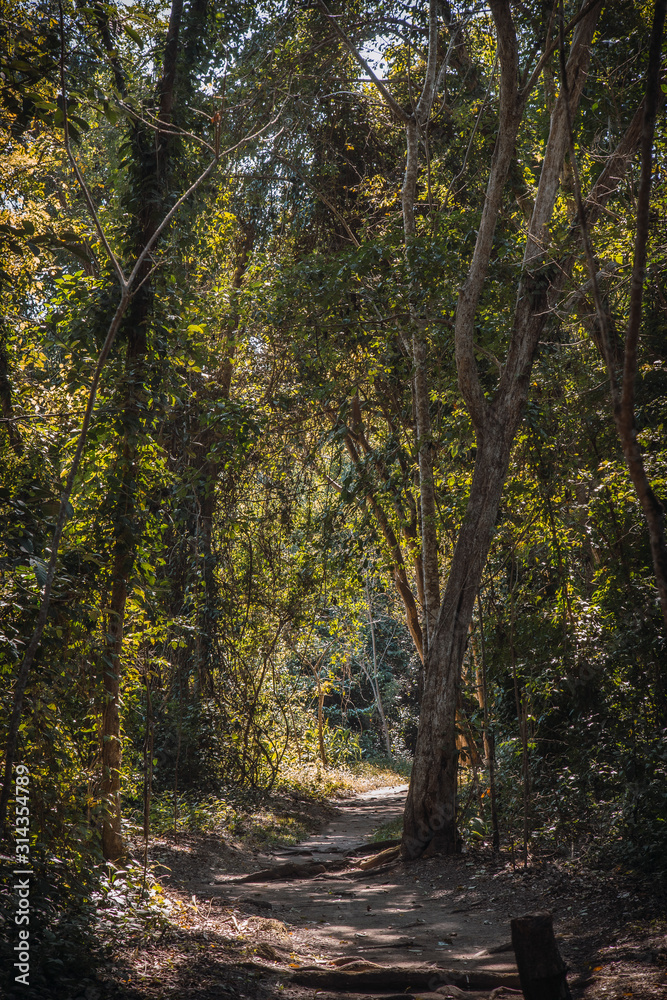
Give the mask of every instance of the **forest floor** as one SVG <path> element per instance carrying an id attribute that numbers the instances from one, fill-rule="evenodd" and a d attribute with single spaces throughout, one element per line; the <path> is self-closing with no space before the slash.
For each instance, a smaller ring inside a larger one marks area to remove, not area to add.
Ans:
<path id="1" fill-rule="evenodd" d="M 647 1000 L 667 995 L 667 925 L 663 900 L 657 898 L 652 880 L 618 868 L 612 871 L 590 868 L 590 862 L 553 855 L 532 856 L 526 869 L 508 852 L 479 847 L 455 857 L 426 859 L 407 864 L 393 860 L 377 868 L 359 869 L 364 852 L 374 851 L 372 836 L 397 826 L 407 786 L 368 790 L 347 801 L 284 805 L 318 832 L 295 847 L 259 850 L 206 833 L 152 840 L 151 859 L 165 875 L 160 879 L 175 916 L 157 939 L 120 948 L 97 978 L 80 983 L 71 999 L 124 998 L 214 1000 L 348 1000 L 461 996 L 479 998 L 520 996 L 510 939 L 510 918 L 528 912 L 551 911 L 574 1000 L 609 1000 L 624 997 Z M 341 862 L 354 847 L 359 850 L 342 871 L 313 871 L 314 863 Z M 289 864 L 310 866 L 308 879 L 286 868 L 265 876 L 256 873 Z M 252 873 L 258 881 L 239 881 Z"/>

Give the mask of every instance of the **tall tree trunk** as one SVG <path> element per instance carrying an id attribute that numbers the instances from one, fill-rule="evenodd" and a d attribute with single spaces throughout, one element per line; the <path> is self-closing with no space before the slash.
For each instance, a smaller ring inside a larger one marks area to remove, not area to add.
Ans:
<path id="1" fill-rule="evenodd" d="M 369 583 L 367 577 L 366 582 L 366 592 L 369 623 L 371 633 L 372 649 L 373 673 L 372 679 L 369 673 L 365 671 L 372 688 L 380 718 L 381 727 L 389 761 L 393 759 L 393 755 L 390 737 L 383 706 L 379 680 L 379 665 L 377 655 L 375 631 L 372 604 Z"/>
<path id="2" fill-rule="evenodd" d="M 476 310 L 488 269 L 495 229 L 527 93 L 518 89 L 518 44 L 507 0 L 490 0 L 496 28 L 501 68 L 499 126 L 482 216 L 470 271 L 459 296 L 455 331 L 456 357 L 460 388 L 471 415 L 477 439 L 477 450 L 468 506 L 454 552 L 447 585 L 425 663 L 424 689 L 414 762 L 404 818 L 402 854 L 411 859 L 426 852 L 454 853 L 457 849 L 456 802 L 458 760 L 455 723 L 462 666 L 473 608 L 490 546 L 513 443 L 529 390 L 529 378 L 535 350 L 549 310 L 549 298 L 560 274 L 547 257 L 548 231 L 569 136 L 568 122 L 578 105 L 589 61 L 589 49 L 600 5 L 589 11 L 576 26 L 567 67 L 568 88 L 560 96 L 553 113 L 535 204 L 529 228 L 507 360 L 495 398 L 490 404 L 485 397 L 474 357 L 474 330 Z"/>
<path id="3" fill-rule="evenodd" d="M 413 382 L 417 425 L 420 499 L 421 551 L 421 567 L 423 575 L 424 613 L 425 630 L 423 638 L 425 653 L 427 653 L 440 605 L 440 594 L 438 556 L 438 542 L 434 474 L 434 459 L 427 374 L 427 343 L 419 324 L 415 322 L 415 331 L 413 335 L 413 356 L 415 371 Z"/>
<path id="4" fill-rule="evenodd" d="M 521 745 L 522 757 L 523 818 L 523 859 L 524 869 L 527 868 L 528 858 L 530 790 L 527 729 L 528 723 L 525 689 L 522 693 L 520 688 L 516 668 L 515 630 L 516 612 L 516 605 L 515 596 L 516 580 L 512 580 L 515 567 L 515 561 L 512 557 L 510 572 L 510 624 L 509 647 L 511 667 Z"/>
<path id="5" fill-rule="evenodd" d="M 200 564 L 203 589 L 202 599 L 198 609 L 197 642 L 195 665 L 201 689 L 211 694 L 213 690 L 213 637 L 216 630 L 218 600 L 215 573 L 216 558 L 213 549 L 213 526 L 217 500 L 216 485 L 227 456 L 210 457 L 210 453 L 218 438 L 218 428 L 210 427 L 198 436 L 207 454 L 195 486 L 198 511 L 198 556 Z M 253 223 L 242 225 L 243 231 L 231 284 L 229 313 L 226 318 L 222 348 L 223 357 L 215 379 L 199 394 L 202 400 L 202 416 L 208 414 L 211 403 L 230 399 L 239 323 L 238 298 L 257 233 Z"/>
<path id="6" fill-rule="evenodd" d="M 142 423 L 142 398 L 144 394 L 148 326 L 154 304 L 150 279 L 151 262 L 146 260 L 139 278 L 141 285 L 131 304 L 126 323 L 127 339 L 123 412 L 124 431 L 118 499 L 114 519 L 114 540 L 106 651 L 101 655 L 104 666 L 101 742 L 102 779 L 101 788 L 107 811 L 102 826 L 102 851 L 107 860 L 116 860 L 124 851 L 121 829 L 121 731 L 119 707 L 124 623 L 129 583 L 134 566 L 140 529 L 135 514 L 135 505 L 138 452 Z M 134 152 L 137 163 L 137 189 L 139 198 L 143 199 L 135 249 L 136 255 L 157 231 L 164 202 L 164 188 L 171 144 L 166 133 L 147 134 L 142 123 L 137 123 L 133 140 Z M 173 0 L 164 51 L 163 72 L 156 94 L 162 123 L 170 120 L 174 98 L 179 31 L 184 0 Z"/>
<path id="7" fill-rule="evenodd" d="M 413 329 L 412 350 L 414 373 L 412 384 L 417 436 L 419 472 L 421 537 L 422 545 L 421 558 L 423 577 L 424 623 L 423 648 L 426 656 L 440 603 L 437 530 L 432 437 L 427 371 L 428 352 L 424 326 L 416 305 L 420 286 L 413 260 L 413 243 L 416 233 L 414 209 L 416 200 L 419 163 L 419 140 L 427 127 L 433 104 L 436 89 L 438 34 L 437 5 L 434 0 L 429 1 L 429 41 L 426 73 L 421 95 L 413 113 L 406 122 L 406 165 L 402 194 L 402 208 L 406 257 L 410 274 L 411 292 L 410 309 Z"/>
<path id="8" fill-rule="evenodd" d="M 364 481 L 365 493 L 365 502 L 371 511 L 387 545 L 387 549 L 392 561 L 392 569 L 395 585 L 404 605 L 407 624 L 416 650 L 422 662 L 424 657 L 424 638 L 419 619 L 419 613 L 409 581 L 400 544 L 387 515 L 377 499 L 371 486 Z M 351 460 L 362 476 L 364 476 L 361 458 L 349 432 L 345 436 L 346 449 Z"/>
<path id="9" fill-rule="evenodd" d="M 641 169 L 637 205 L 637 214 L 629 313 L 623 353 L 623 369 L 620 387 L 617 380 L 614 336 L 598 285 L 596 264 L 588 236 L 588 222 L 580 191 L 573 148 L 571 153 L 575 172 L 579 218 L 585 245 L 603 351 L 609 374 L 614 418 L 627 467 L 647 523 L 653 567 L 664 626 L 667 632 L 667 542 L 665 532 L 665 510 L 651 485 L 644 466 L 642 449 L 637 437 L 637 426 L 635 412 L 635 389 L 649 230 L 649 218 L 655 124 L 660 97 L 661 54 L 662 38 L 667 8 L 667 0 L 656 0 L 649 49 L 649 57 L 641 138 Z"/>
<path id="10" fill-rule="evenodd" d="M 455 826 L 457 774 L 455 719 L 466 636 L 489 548 L 514 439 L 528 395 L 534 354 L 549 313 L 573 268 L 574 253 L 557 261 L 548 259 L 549 228 L 569 140 L 569 124 L 576 111 L 588 70 L 590 47 L 603 1 L 584 2 L 569 26 L 574 30 L 563 86 L 554 107 L 535 200 L 532 207 L 506 362 L 493 401 L 488 400 L 475 360 L 475 327 L 477 308 L 488 271 L 496 226 L 515 149 L 516 139 L 529 96 L 556 49 L 551 42 L 526 82 L 520 82 L 518 43 L 509 0 L 488 0 L 495 26 L 501 71 L 497 138 L 470 270 L 459 294 L 455 326 L 455 348 L 459 388 L 471 417 L 478 445 L 468 508 L 455 548 L 446 589 L 432 634 L 427 636 L 420 720 L 414 764 L 404 819 L 403 855 L 416 858 L 430 845 L 432 850 L 454 851 L 458 840 Z M 403 220 L 408 268 L 415 229 L 414 207 L 418 169 L 419 132 L 427 123 L 438 79 L 435 69 L 438 25 L 433 1 L 429 5 L 429 49 L 424 88 L 412 115 L 398 104 L 331 14 L 323 0 L 317 0 L 333 28 L 368 75 L 395 117 L 406 129 L 407 158 L 402 195 Z M 427 576 L 437 561 L 437 544 L 429 511 L 432 471 L 429 467 L 430 428 L 427 433 L 427 382 L 413 377 L 413 399 L 418 432 L 425 604 L 428 609 Z M 637 142 L 635 119 L 615 152 L 610 157 L 587 203 L 590 218 L 595 218 L 623 175 Z M 411 310 L 414 335 L 412 351 L 416 374 L 424 372 L 424 342 L 415 308 Z M 410 275 L 412 293 L 417 275 Z"/>
<path id="11" fill-rule="evenodd" d="M 477 675 L 478 699 L 483 710 L 484 724 L 484 745 L 485 761 L 489 774 L 489 789 L 491 813 L 492 841 L 493 849 L 497 851 L 500 846 L 500 835 L 496 803 L 495 766 L 495 739 L 490 725 L 487 674 L 485 635 L 481 595 L 478 591 L 477 599 L 479 620 L 481 663 Z"/>

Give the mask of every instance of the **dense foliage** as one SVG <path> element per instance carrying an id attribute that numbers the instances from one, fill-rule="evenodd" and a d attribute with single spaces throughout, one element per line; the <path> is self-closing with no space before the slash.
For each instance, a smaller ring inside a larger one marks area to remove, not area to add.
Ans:
<path id="1" fill-rule="evenodd" d="M 405 154 L 402 130 L 382 104 L 375 86 L 316 4 L 187 3 L 121 5 L 7 1 L 1 6 L 0 138 L 1 142 L 0 487 L 0 746 L 5 747 L 20 663 L 36 622 L 58 513 L 95 366 L 122 292 L 109 250 L 126 273 L 154 238 L 102 373 L 91 425 L 67 511 L 48 619 L 26 689 L 16 759 L 30 768 L 32 853 L 40 872 L 60 857 L 62 874 L 42 886 L 44 928 L 58 911 L 78 934 L 115 804 L 114 767 L 119 769 L 123 827 L 177 824 L 185 804 L 237 788 L 268 789 L 299 763 L 337 764 L 382 756 L 408 763 L 415 746 L 422 671 L 408 604 L 421 616 L 418 449 L 412 391 L 411 323 L 416 300 L 427 342 L 439 562 L 445 578 L 471 486 L 476 437 L 457 385 L 453 328 L 457 296 L 474 244 L 497 127 L 498 69 L 493 22 L 484 4 L 442 4 L 439 45 L 450 54 L 422 150 L 414 241 L 406 257 L 400 199 Z M 638 863 L 664 865 L 667 780 L 667 652 L 646 527 L 615 431 L 590 281 L 582 252 L 544 329 L 470 633 L 459 708 L 460 826 L 465 838 L 492 838 L 491 790 L 502 843 L 620 850 Z M 485 393 L 495 391 L 507 345 L 506 310 L 514 301 L 525 233 L 560 75 L 558 50 L 543 65 L 519 138 L 476 323 L 476 351 Z M 581 189 L 589 190 L 642 102 L 652 4 L 611 4 L 578 113 L 575 153 Z M 665 125 L 658 119 L 635 414 L 648 477 L 658 498 L 667 496 L 667 304 L 665 298 Z M 423 77 L 427 4 L 337 5 L 354 43 L 408 109 Z M 628 312 L 639 164 L 635 158 L 591 235 L 604 301 L 620 351 Z M 546 44 L 551 4 L 513 4 L 525 66 Z M 567 253 L 576 205 L 572 162 L 567 160 L 551 226 L 555 251 Z M 161 219 L 214 159 L 214 168 L 154 240 Z M 111 744 L 123 749 L 119 765 L 104 755 Z"/>

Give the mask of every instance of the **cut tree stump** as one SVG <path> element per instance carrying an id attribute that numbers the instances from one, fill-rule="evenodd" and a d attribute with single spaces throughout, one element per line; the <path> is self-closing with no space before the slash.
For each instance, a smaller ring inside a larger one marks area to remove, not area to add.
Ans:
<path id="1" fill-rule="evenodd" d="M 566 977 L 567 969 L 561 957 L 554 934 L 552 914 L 541 913 L 514 918 L 511 922 L 512 942 L 519 973 L 521 988 L 526 1000 L 572 1000 Z"/>

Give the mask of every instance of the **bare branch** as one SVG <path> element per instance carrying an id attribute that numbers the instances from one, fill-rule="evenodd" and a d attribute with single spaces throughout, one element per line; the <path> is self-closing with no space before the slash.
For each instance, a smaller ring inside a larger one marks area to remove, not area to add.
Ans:
<path id="1" fill-rule="evenodd" d="M 557 36 L 552 43 L 548 45 L 538 63 L 529 80 L 522 89 L 522 93 L 525 99 L 532 90 L 540 75 L 545 65 L 557 49 L 559 45 L 559 40 Z M 563 29 L 566 35 L 585 17 L 596 7 L 602 4 L 602 0 L 590 0 L 582 8 L 568 23 Z"/>
<path id="2" fill-rule="evenodd" d="M 72 152 L 69 137 L 68 107 L 65 68 L 65 42 L 64 19 L 62 0 L 59 0 L 60 44 L 60 75 L 64 139 L 64 145 L 66 153 L 83 194 L 97 233 L 108 255 L 122 290 L 126 287 L 126 279 L 122 268 L 108 241 L 102 226 L 89 190 L 82 173 Z"/>
<path id="3" fill-rule="evenodd" d="M 579 22 L 575 30 L 566 69 L 567 87 L 562 88 L 552 115 L 550 129 L 534 206 L 528 228 L 523 263 L 523 272 L 516 303 L 513 326 L 506 366 L 499 384 L 494 405 L 499 419 L 509 428 L 517 422 L 528 390 L 528 381 L 537 339 L 547 313 L 553 284 L 559 281 L 548 270 L 549 225 L 558 191 L 562 166 L 569 143 L 568 116 L 573 117 L 582 93 L 590 60 L 590 45 L 598 19 L 600 4 L 588 6 L 588 16 Z"/>
<path id="4" fill-rule="evenodd" d="M 567 123 L 569 152 L 573 176 L 573 185 L 584 252 L 590 277 L 590 284 L 599 325 L 614 407 L 617 405 L 618 389 L 607 313 L 603 306 L 598 281 L 598 268 L 593 253 L 583 200 L 581 193 L 581 183 L 575 149 L 569 97 L 569 85 L 564 50 L 564 28 L 561 21 L 560 32 L 560 52 L 562 87 L 565 99 L 564 103 Z"/>
<path id="5" fill-rule="evenodd" d="M 133 108 L 131 104 L 126 101 L 118 101 L 118 106 L 122 108 L 134 121 L 139 122 L 149 129 L 166 134 L 186 138 L 190 138 L 206 148 L 213 154 L 215 149 L 201 137 L 187 131 L 179 128 L 168 122 L 156 117 L 145 111 L 141 114 Z M 212 117 L 202 112 L 197 112 L 203 114 L 210 121 Z"/>
<path id="6" fill-rule="evenodd" d="M 436 0 L 430 0 L 429 9 L 429 34 L 427 64 L 426 74 L 421 94 L 415 112 L 415 117 L 420 124 L 424 124 L 429 119 L 435 94 L 435 87 L 437 71 L 437 43 L 438 39 L 437 20 L 437 11 Z"/>
<path id="7" fill-rule="evenodd" d="M 330 11 L 323 0 L 317 0 L 319 6 L 332 24 L 337 34 L 357 61 L 364 69 L 368 73 L 369 77 L 381 94 L 388 106 L 400 121 L 407 123 L 411 118 L 394 98 L 358 51 L 348 36 L 339 25 L 336 18 Z"/>

